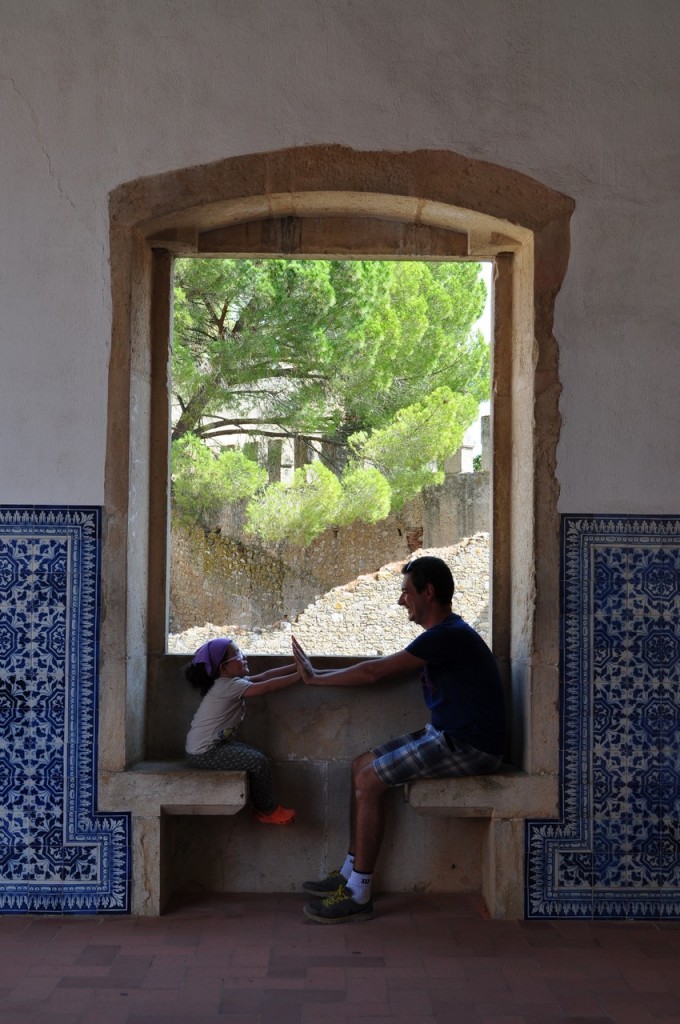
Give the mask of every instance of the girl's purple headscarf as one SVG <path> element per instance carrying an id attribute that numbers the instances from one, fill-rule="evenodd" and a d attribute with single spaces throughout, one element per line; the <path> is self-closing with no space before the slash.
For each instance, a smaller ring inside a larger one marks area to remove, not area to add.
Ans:
<path id="1" fill-rule="evenodd" d="M 214 639 L 202 645 L 196 652 L 192 660 L 192 664 L 197 665 L 204 665 L 210 678 L 212 679 L 217 677 L 221 663 L 226 659 L 227 655 L 228 645 L 232 642 L 230 638 Z"/>

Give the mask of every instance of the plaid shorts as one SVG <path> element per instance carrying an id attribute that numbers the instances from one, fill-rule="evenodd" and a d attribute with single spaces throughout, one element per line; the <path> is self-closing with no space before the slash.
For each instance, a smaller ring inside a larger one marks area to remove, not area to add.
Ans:
<path id="1" fill-rule="evenodd" d="M 393 739 L 373 749 L 374 759 L 373 766 L 378 776 L 386 785 L 395 786 L 420 778 L 445 777 L 486 774 L 496 771 L 502 762 L 502 757 L 485 752 L 458 741 L 429 724 L 425 728 Z"/>

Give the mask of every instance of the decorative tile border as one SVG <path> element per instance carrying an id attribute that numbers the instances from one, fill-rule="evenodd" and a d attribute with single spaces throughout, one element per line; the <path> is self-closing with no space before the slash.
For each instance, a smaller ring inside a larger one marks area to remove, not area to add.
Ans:
<path id="1" fill-rule="evenodd" d="M 97 814 L 97 742 L 100 510 L 88 507 L 34 507 L 0 506 L 0 913 L 96 913 L 129 911 L 129 814 Z"/>
<path id="2" fill-rule="evenodd" d="M 564 516 L 562 522 L 562 652 L 560 764 L 561 780 L 561 820 L 527 822 L 526 917 L 531 918 L 680 918 L 680 517 L 632 517 Z"/>

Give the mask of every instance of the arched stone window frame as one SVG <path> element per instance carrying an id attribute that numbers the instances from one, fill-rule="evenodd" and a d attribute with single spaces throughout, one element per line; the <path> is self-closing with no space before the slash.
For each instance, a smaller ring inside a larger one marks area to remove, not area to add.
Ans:
<path id="1" fill-rule="evenodd" d="M 512 707 L 512 759 L 530 773 L 556 772 L 559 632 L 559 528 L 555 466 L 560 424 L 558 347 L 552 332 L 554 304 L 567 268 L 572 200 L 515 171 L 445 151 L 359 152 L 340 146 L 311 146 L 231 158 L 122 184 L 110 197 L 112 317 L 102 568 L 99 759 L 102 770 L 120 771 L 145 757 L 147 681 L 167 663 L 165 651 L 167 613 L 169 353 L 172 316 L 172 262 L 175 255 L 312 256 L 493 260 L 495 266 L 492 431 L 493 538 L 491 578 L 492 646 L 503 668 Z"/>

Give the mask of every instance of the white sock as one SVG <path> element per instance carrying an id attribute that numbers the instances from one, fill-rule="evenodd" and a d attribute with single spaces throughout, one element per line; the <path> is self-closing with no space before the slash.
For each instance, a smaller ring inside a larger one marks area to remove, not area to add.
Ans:
<path id="1" fill-rule="evenodd" d="M 340 870 L 340 874 L 344 877 L 345 880 L 348 880 L 353 870 L 354 862 L 354 854 L 348 853 L 342 866 Z"/>
<path id="2" fill-rule="evenodd" d="M 346 884 L 346 886 L 355 902 L 360 904 L 364 904 L 370 901 L 371 895 L 372 873 L 363 873 L 353 870 Z"/>

